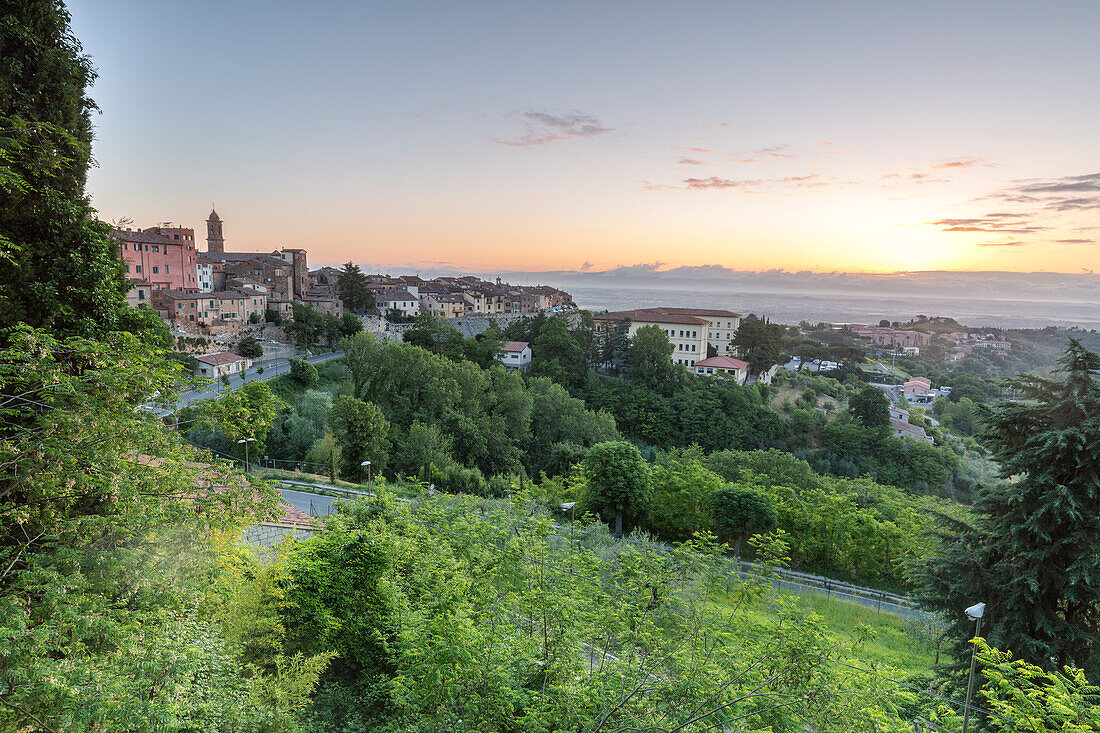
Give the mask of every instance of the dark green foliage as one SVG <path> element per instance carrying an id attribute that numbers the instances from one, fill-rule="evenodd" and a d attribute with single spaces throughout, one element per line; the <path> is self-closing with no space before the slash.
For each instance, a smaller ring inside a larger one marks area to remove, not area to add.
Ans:
<path id="1" fill-rule="evenodd" d="M 248 335 L 240 339 L 236 346 L 236 353 L 242 356 L 253 359 L 260 358 L 263 354 L 263 348 L 260 342 L 254 336 Z"/>
<path id="2" fill-rule="evenodd" d="M 1100 671 L 1100 540 L 1100 387 L 1095 380 L 1100 369 L 1100 358 L 1072 340 L 1062 360 L 1063 380 L 1055 381 L 1033 377 L 1019 377 L 1010 384 L 1024 399 L 986 410 L 985 439 L 1012 480 L 980 492 L 975 508 L 979 516 L 971 523 L 952 522 L 945 525 L 943 550 L 934 560 L 916 569 L 926 603 L 948 615 L 959 658 L 965 658 L 963 641 L 970 635 L 962 609 L 979 600 L 988 604 L 982 633 L 992 644 L 1011 649 L 1019 657 L 1050 670 L 1069 665 Z"/>
<path id="3" fill-rule="evenodd" d="M 298 303 L 293 303 L 293 318 L 292 322 L 284 326 L 284 331 L 294 339 L 296 345 L 300 350 L 304 350 L 317 343 L 323 335 L 324 320 L 321 314 L 309 307 Z"/>
<path id="4" fill-rule="evenodd" d="M 265 308 L 264 321 L 267 323 L 272 323 L 276 325 L 282 325 L 283 320 L 277 311 L 271 308 Z"/>
<path id="5" fill-rule="evenodd" d="M 381 475 L 386 469 L 390 451 L 389 423 L 377 405 L 359 400 L 342 394 L 335 400 L 327 418 L 340 448 L 341 475 L 350 480 L 363 481 L 370 475 Z M 361 465 L 364 461 L 371 461 L 369 468 Z"/>
<path id="6" fill-rule="evenodd" d="M 347 337 L 363 331 L 363 323 L 354 313 L 345 311 L 340 320 L 340 332 L 342 336 Z"/>
<path id="7" fill-rule="evenodd" d="M 50 329 L 56 334 L 102 335 L 121 328 L 127 289 L 117 245 L 109 236 L 110 227 L 96 219 L 83 190 L 91 155 L 91 112 L 97 108 L 85 91 L 96 75 L 69 27 L 69 16 L 61 4 L 52 0 L 17 0 L 0 10 L 0 214 L 0 330 L 21 322 Z"/>
<path id="8" fill-rule="evenodd" d="M 743 540 L 752 535 L 769 531 L 775 527 L 777 520 L 776 511 L 770 499 L 761 491 L 731 487 L 718 490 L 710 498 L 714 529 L 720 540 L 733 540 L 735 555 L 739 557 Z"/>
<path id="9" fill-rule="evenodd" d="M 310 388 L 317 384 L 319 377 L 317 369 L 313 364 L 303 359 L 290 359 L 289 362 L 290 369 L 289 374 L 290 379 L 299 385 L 304 388 Z"/>
<path id="10" fill-rule="evenodd" d="M 569 331 L 568 326 L 564 319 L 555 316 L 548 319 L 531 345 L 532 351 L 532 364 L 531 371 L 533 375 L 547 377 L 571 390 L 579 388 L 584 382 L 587 372 L 583 350 Z"/>
<path id="11" fill-rule="evenodd" d="M 881 389 L 867 385 L 849 399 L 849 411 L 865 428 L 876 428 L 888 426 L 890 422 L 889 400 Z"/>
<path id="12" fill-rule="evenodd" d="M 826 451 L 817 459 L 822 468 L 830 472 L 853 477 L 869 475 L 879 482 L 905 487 L 925 493 L 937 493 L 942 491 L 951 475 L 959 465 L 958 456 L 949 449 L 934 446 L 923 441 L 897 437 L 884 429 L 868 429 L 856 422 L 844 418 L 831 421 L 821 430 L 821 439 Z"/>
<path id="13" fill-rule="evenodd" d="M 366 276 L 360 269 L 358 265 L 348 262 L 343 267 L 338 277 L 337 286 L 340 298 L 345 308 L 353 313 L 364 313 L 374 307 L 374 296 L 369 287 L 369 283 Z"/>
<path id="14" fill-rule="evenodd" d="M 665 392 L 673 387 L 676 376 L 682 374 L 682 370 L 669 359 L 675 349 L 664 330 L 655 325 L 647 325 L 637 329 L 632 339 L 627 356 L 631 380 L 647 388 Z"/>
<path id="15" fill-rule="evenodd" d="M 624 520 L 630 521 L 642 514 L 648 506 L 650 479 L 650 469 L 635 446 L 621 441 L 599 443 L 590 449 L 583 463 L 588 491 L 588 502 L 591 507 L 606 517 L 614 516 L 616 538 L 620 538 L 623 532 Z"/>
<path id="16" fill-rule="evenodd" d="M 750 370 L 754 374 L 766 370 L 779 361 L 785 343 L 785 328 L 781 325 L 768 323 L 766 319 L 762 319 L 751 314 L 743 319 L 734 337 L 734 343 L 741 357 L 749 362 Z"/>
<path id="17" fill-rule="evenodd" d="M 417 346 L 439 355 L 445 356 L 453 360 L 461 359 L 466 348 L 466 341 L 459 331 L 444 318 L 422 311 L 416 318 L 413 326 L 404 332 L 403 338 L 404 342 Z"/>

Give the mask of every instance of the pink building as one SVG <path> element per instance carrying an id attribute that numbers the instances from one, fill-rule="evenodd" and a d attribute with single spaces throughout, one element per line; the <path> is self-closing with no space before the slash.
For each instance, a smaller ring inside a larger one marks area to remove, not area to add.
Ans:
<path id="1" fill-rule="evenodd" d="M 119 243 L 121 255 L 128 278 L 147 281 L 153 290 L 182 290 L 193 291 L 198 289 L 198 283 L 194 234 L 193 230 L 181 227 L 169 228 L 154 227 L 143 230 L 134 229 L 116 230 L 111 234 Z"/>

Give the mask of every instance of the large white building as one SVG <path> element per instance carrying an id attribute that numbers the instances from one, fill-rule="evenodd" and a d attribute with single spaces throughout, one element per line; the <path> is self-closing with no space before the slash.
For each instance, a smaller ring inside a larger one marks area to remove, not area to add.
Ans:
<path id="1" fill-rule="evenodd" d="M 611 312 L 594 316 L 594 328 L 599 332 L 612 329 L 616 321 L 625 318 L 630 322 L 629 334 L 632 339 L 639 328 L 652 325 L 656 326 L 665 332 L 674 348 L 670 358 L 673 363 L 680 364 L 693 368 L 697 361 L 707 358 L 707 347 L 709 335 L 710 322 L 702 317 L 680 313 L 668 313 L 661 309 L 637 309 L 626 311 Z"/>
<path id="2" fill-rule="evenodd" d="M 421 310 L 420 300 L 416 294 L 403 290 L 392 290 L 376 296 L 375 301 L 376 308 L 384 314 L 394 310 L 407 317 L 415 317 Z"/>

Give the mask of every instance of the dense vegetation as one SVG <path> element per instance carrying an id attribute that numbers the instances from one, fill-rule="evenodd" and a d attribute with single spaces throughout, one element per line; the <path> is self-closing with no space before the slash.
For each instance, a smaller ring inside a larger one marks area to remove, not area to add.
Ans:
<path id="1" fill-rule="evenodd" d="M 427 328 L 428 346 L 385 344 L 302 313 L 301 340 L 344 340 L 345 359 L 318 369 L 304 362 L 270 384 L 254 381 L 178 418 L 194 439 L 319 458 L 357 480 L 367 459 L 387 476 L 411 475 L 480 494 L 510 493 L 508 500 L 436 495 L 402 503 L 386 493 L 343 506 L 310 540 L 292 543 L 263 562 L 240 542 L 243 528 L 274 516 L 275 492 L 187 445 L 149 409 L 174 406 L 184 372 L 164 349 L 164 326 L 125 306 L 117 251 L 82 192 L 91 136 L 84 88 L 93 76 L 58 1 L 22 0 L 0 9 L 0 186 L 9 198 L 0 216 L 0 466 L 0 729 L 16 731 L 581 731 L 905 731 L 919 715 L 956 731 L 959 717 L 888 664 L 862 662 L 868 628 L 842 642 L 824 630 L 820 617 L 759 581 L 743 579 L 707 529 L 746 544 L 766 568 L 796 562 L 890 581 L 903 561 L 918 569 L 928 603 L 955 619 L 972 592 L 989 602 L 990 637 L 1021 650 L 1023 661 L 979 643 L 986 728 L 1001 731 L 1099 731 L 1097 691 L 1073 665 L 1096 668 L 1097 426 L 1100 422 L 1099 357 L 1073 344 L 1062 380 L 1027 379 L 1012 385 L 1027 399 L 978 412 L 993 451 L 1015 480 L 985 485 L 971 516 L 945 501 L 872 481 L 823 475 L 790 453 L 758 448 L 802 437 L 815 451 L 818 432 L 798 433 L 761 389 L 685 378 L 654 333 L 628 344 L 619 328 L 603 343 L 580 323 L 534 318 L 539 366 L 529 380 L 491 364 L 493 336 L 455 350 Z M 648 406 L 628 421 L 626 398 L 594 412 L 592 395 L 636 391 Z M 566 535 L 547 509 L 568 497 L 580 504 L 580 518 Z M 684 544 L 656 543 L 640 532 L 619 541 L 586 512 Z M 853 416 L 829 422 L 872 430 L 876 411 L 858 402 Z M 661 404 L 676 417 L 673 429 L 650 442 L 638 430 L 661 431 Z M 822 386 L 846 400 L 854 386 L 827 379 Z M 941 538 L 927 531 L 929 509 L 946 522 Z M 757 325 L 764 360 L 775 330 Z M 689 398 L 713 411 L 686 416 Z M 729 438 L 706 427 L 724 420 Z"/>

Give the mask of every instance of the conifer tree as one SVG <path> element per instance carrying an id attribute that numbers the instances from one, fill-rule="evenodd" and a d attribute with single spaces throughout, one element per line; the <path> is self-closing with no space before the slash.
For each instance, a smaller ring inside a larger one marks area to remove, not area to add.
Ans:
<path id="1" fill-rule="evenodd" d="M 1057 381 L 1024 375 L 1010 382 L 1022 399 L 985 410 L 986 437 L 1002 467 L 1006 481 L 983 491 L 976 502 L 977 518 L 971 525 L 956 521 L 945 524 L 942 552 L 915 570 L 927 604 L 946 613 L 959 660 L 968 658 L 972 627 L 962 610 L 979 600 L 987 604 L 982 633 L 991 643 L 1047 670 L 1073 665 L 1094 673 L 1100 666 L 1100 461 L 1100 386 L 1095 379 L 1100 369 L 1100 358 L 1073 339 L 1061 361 L 1064 379 Z"/>

